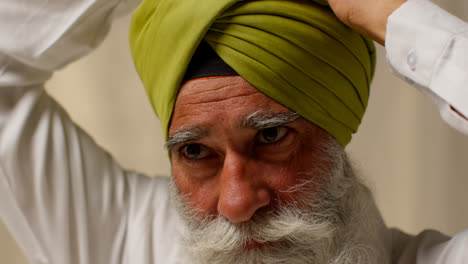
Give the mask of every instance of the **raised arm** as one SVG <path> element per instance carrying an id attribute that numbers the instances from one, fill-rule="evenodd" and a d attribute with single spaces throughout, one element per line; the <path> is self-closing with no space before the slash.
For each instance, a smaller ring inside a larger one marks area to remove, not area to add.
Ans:
<path id="1" fill-rule="evenodd" d="M 428 0 L 329 0 L 330 5 L 336 14 L 344 23 L 386 47 L 388 61 L 395 74 L 421 90 L 425 95 L 429 97 L 438 108 L 443 119 L 450 125 L 468 136 L 468 24 L 443 10 Z"/>
<path id="2" fill-rule="evenodd" d="M 335 14 L 341 21 L 362 34 L 363 35 L 372 39 L 382 45 L 384 45 L 385 39 L 387 19 L 397 8 L 408 0 L 387 0 L 383 1 L 367 0 L 329 0 L 329 3 Z"/>
<path id="3" fill-rule="evenodd" d="M 79 128 L 72 122 L 64 111 L 43 89 L 44 82 L 49 79 L 54 70 L 86 54 L 100 43 L 109 29 L 111 20 L 120 8 L 131 10 L 130 2 L 111 0 L 0 0 L 0 215 L 32 263 L 120 263 L 127 229 L 130 189 L 135 178 L 132 174 L 125 172 Z"/>
<path id="4" fill-rule="evenodd" d="M 427 0 L 328 0 L 337 15 L 344 23 L 386 47 L 387 59 L 394 72 L 400 77 L 418 88 L 433 101 L 438 108 L 442 117 L 447 123 L 468 136 L 468 24 L 453 16 Z M 445 263 L 458 264 L 467 263 L 468 259 L 468 230 L 464 230 L 448 240 L 436 231 L 426 231 L 414 238 L 405 247 L 397 263 L 429 263 L 440 264 Z"/>

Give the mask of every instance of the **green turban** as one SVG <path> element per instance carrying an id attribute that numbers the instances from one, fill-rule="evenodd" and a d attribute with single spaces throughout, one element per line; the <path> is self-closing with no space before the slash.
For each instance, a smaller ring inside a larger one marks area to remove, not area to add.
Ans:
<path id="1" fill-rule="evenodd" d="M 344 146 L 350 141 L 353 133 L 357 131 L 368 102 L 369 89 L 375 66 L 375 49 L 372 43 L 340 22 L 326 5 L 326 0 L 315 1 L 297 0 L 292 1 L 276 0 L 245 1 L 235 0 L 144 0 L 134 14 L 130 31 L 130 43 L 135 65 L 153 107 L 161 122 L 163 130 L 167 138 L 171 116 L 178 91 L 191 58 L 201 41 L 205 40 L 223 60 L 252 85 L 277 102 L 296 112 L 306 119 L 325 129 Z"/>

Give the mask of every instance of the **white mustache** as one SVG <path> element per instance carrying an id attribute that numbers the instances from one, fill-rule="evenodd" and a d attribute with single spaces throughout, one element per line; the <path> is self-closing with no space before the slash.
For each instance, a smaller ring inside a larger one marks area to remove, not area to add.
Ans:
<path id="1" fill-rule="evenodd" d="M 191 248 L 197 251 L 210 250 L 222 252 L 230 251 L 243 250 L 245 245 L 250 242 L 256 242 L 262 244 L 267 244 L 277 242 L 287 243 L 292 245 L 307 244 L 327 238 L 332 237 L 335 230 L 331 221 L 323 219 L 317 219 L 318 217 L 302 212 L 296 208 L 287 208 L 280 210 L 279 214 L 263 213 L 260 215 L 256 215 L 248 222 L 240 224 L 233 224 L 223 217 L 212 220 L 192 224 L 192 236 L 197 240 L 192 243 Z M 307 241 L 302 241 L 305 233 L 309 235 Z"/>

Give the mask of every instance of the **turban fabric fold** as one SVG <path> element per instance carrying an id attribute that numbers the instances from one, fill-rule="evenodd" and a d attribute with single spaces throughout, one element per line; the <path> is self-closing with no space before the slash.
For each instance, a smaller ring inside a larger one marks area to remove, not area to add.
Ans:
<path id="1" fill-rule="evenodd" d="M 344 146 L 350 141 L 353 133 L 357 131 L 367 105 L 370 85 L 375 67 L 375 49 L 373 43 L 341 23 L 326 5 L 326 1 L 298 0 L 289 1 L 277 0 L 244 1 L 236 0 L 144 0 L 134 14 L 130 30 L 130 43 L 136 69 L 142 80 L 153 108 L 160 119 L 164 133 L 167 137 L 170 120 L 177 94 L 192 56 L 202 40 L 206 41 L 223 60 L 252 85 L 272 99 L 326 130 Z"/>

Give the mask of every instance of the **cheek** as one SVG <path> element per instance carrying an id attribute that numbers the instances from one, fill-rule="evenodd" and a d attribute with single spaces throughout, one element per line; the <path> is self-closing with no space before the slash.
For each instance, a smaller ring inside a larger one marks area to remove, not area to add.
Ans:
<path id="1" fill-rule="evenodd" d="M 286 168 L 270 170 L 268 178 L 270 188 L 274 194 L 277 202 L 295 204 L 299 203 L 305 192 L 314 192 L 319 189 L 326 181 L 324 175 L 314 168 L 316 164 L 312 165 L 309 163 L 305 166 L 301 166 L 295 162 Z"/>
<path id="2" fill-rule="evenodd" d="M 202 219 L 209 215 L 215 215 L 218 196 L 216 189 L 217 183 L 215 178 L 207 181 L 203 181 L 203 183 L 194 181 L 179 171 L 175 167 L 173 170 L 173 175 L 175 184 L 180 194 L 184 197 L 184 201 L 187 207 L 193 210 L 194 215 L 201 219 Z"/>
<path id="3" fill-rule="evenodd" d="M 302 149 L 296 153 L 287 165 L 282 166 L 282 168 L 270 168 L 270 185 L 279 200 L 283 202 L 298 203 L 305 192 L 315 192 L 321 188 L 328 180 L 326 172 L 330 170 L 330 164 L 328 161 L 328 154 L 322 151 L 317 144 L 312 143 L 304 145 Z"/>

